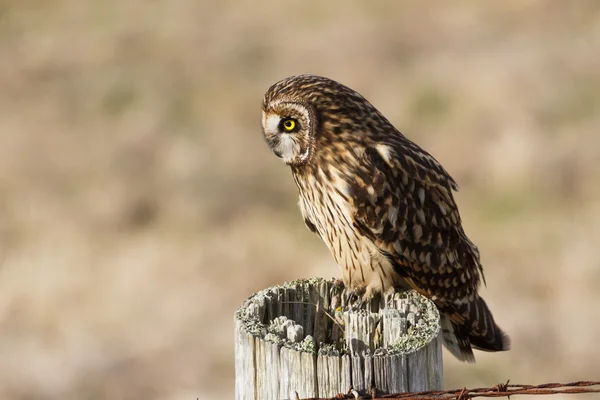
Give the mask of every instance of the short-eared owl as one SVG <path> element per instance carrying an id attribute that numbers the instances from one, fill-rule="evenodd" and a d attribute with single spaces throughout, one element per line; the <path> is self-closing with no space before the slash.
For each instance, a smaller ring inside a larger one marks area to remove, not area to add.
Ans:
<path id="1" fill-rule="evenodd" d="M 272 151 L 289 165 L 299 190 L 300 206 L 307 227 L 322 238 L 340 267 L 345 285 L 358 290 L 364 290 L 366 297 L 399 286 L 409 287 L 433 300 L 442 313 L 442 327 L 446 346 L 458 359 L 474 362 L 472 348 L 490 351 L 509 350 L 509 338 L 496 324 L 488 307 L 478 292 L 483 273 L 478 250 L 465 234 L 452 192 L 458 188 L 456 182 L 432 156 L 399 132 L 377 109 L 358 93 L 343 85 L 327 78 L 310 75 L 300 75 L 285 79 L 269 87 L 262 104 L 262 122 L 265 138 Z"/>

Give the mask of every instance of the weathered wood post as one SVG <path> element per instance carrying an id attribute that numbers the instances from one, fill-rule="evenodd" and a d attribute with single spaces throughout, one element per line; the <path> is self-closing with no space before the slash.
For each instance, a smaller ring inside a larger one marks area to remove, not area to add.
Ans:
<path id="1" fill-rule="evenodd" d="M 351 386 L 361 394 L 368 394 L 374 386 L 379 394 L 443 389 L 442 358 L 439 312 L 432 302 L 413 291 L 400 291 L 361 305 L 359 300 L 351 297 L 341 285 L 336 285 L 333 280 L 315 279 L 295 281 L 281 286 L 271 287 L 253 295 L 237 310 L 235 317 L 235 332 L 236 400 L 296 399 L 296 391 L 300 398 L 330 398 L 339 393 L 347 393 Z"/>

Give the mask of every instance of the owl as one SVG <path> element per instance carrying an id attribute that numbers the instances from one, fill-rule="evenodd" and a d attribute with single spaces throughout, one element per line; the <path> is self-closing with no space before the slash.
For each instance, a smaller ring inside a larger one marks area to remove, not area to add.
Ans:
<path id="1" fill-rule="evenodd" d="M 265 94 L 262 105 L 262 126 L 265 139 L 271 150 L 289 166 L 299 191 L 299 204 L 306 226 L 323 240 L 340 268 L 344 284 L 367 300 L 376 294 L 391 291 L 398 287 L 411 288 L 432 300 L 441 312 L 441 322 L 444 344 L 461 361 L 474 362 L 473 348 L 488 351 L 504 351 L 510 348 L 509 338 L 497 325 L 486 303 L 477 292 L 484 277 L 478 249 L 465 234 L 453 194 L 458 188 L 457 184 L 436 159 L 401 133 L 369 102 L 357 92 L 331 79 L 312 75 L 300 75 L 287 78 L 272 85 Z"/>

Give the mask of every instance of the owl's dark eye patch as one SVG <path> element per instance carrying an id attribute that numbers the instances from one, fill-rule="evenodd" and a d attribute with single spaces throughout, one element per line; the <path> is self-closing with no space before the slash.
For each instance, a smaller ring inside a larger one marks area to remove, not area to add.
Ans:
<path id="1" fill-rule="evenodd" d="M 292 118 L 282 118 L 280 122 L 279 127 L 280 131 L 288 133 L 296 132 L 299 128 L 300 126 L 297 120 Z"/>

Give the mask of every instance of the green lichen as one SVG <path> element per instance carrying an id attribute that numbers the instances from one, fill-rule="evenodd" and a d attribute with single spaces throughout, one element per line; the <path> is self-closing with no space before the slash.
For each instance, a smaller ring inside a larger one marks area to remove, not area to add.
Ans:
<path id="1" fill-rule="evenodd" d="M 267 333 L 264 337 L 264 339 L 267 343 L 268 342 L 280 345 L 282 344 L 283 340 L 279 335 L 271 333 Z"/>
<path id="2" fill-rule="evenodd" d="M 405 294 L 411 303 L 419 305 L 420 319 L 416 321 L 416 325 L 408 327 L 407 333 L 403 335 L 395 342 L 388 346 L 388 351 L 406 354 L 414 352 L 429 344 L 439 333 L 440 327 L 440 316 L 437 307 L 429 300 L 412 291 Z"/>
<path id="3" fill-rule="evenodd" d="M 302 288 L 306 285 L 314 287 L 322 282 L 327 281 L 323 278 L 315 277 L 307 279 L 299 279 L 293 280 L 289 282 L 284 283 L 283 286 L 285 288 Z"/>
<path id="4" fill-rule="evenodd" d="M 313 337 L 311 335 L 307 335 L 300 343 L 301 347 L 301 351 L 308 352 L 315 354 L 317 353 L 317 349 L 316 344 Z"/>
<path id="5" fill-rule="evenodd" d="M 259 322 L 255 319 L 248 319 L 245 324 L 245 328 L 246 332 L 256 337 L 262 337 L 266 336 L 267 332 L 267 326 Z"/>
<path id="6" fill-rule="evenodd" d="M 337 348 L 335 344 L 325 343 L 320 343 L 319 345 L 319 349 L 318 353 L 321 357 L 321 355 L 326 356 L 340 356 L 340 349 Z"/>

